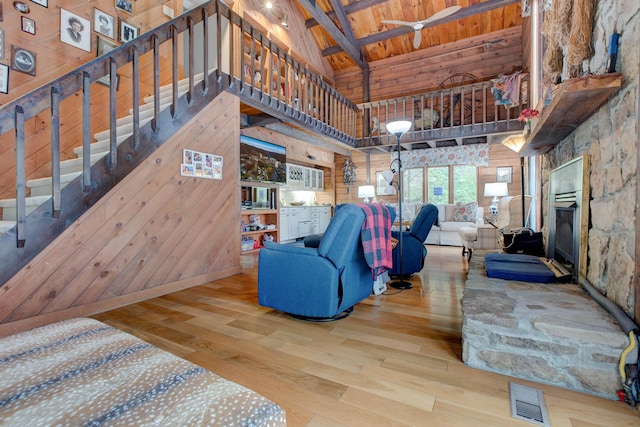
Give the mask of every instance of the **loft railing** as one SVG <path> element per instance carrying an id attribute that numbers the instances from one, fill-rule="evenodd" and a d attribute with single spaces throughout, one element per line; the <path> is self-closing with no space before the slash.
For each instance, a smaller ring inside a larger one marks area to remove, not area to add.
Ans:
<path id="1" fill-rule="evenodd" d="M 403 143 L 416 143 L 425 142 L 434 147 L 438 140 L 457 139 L 523 130 L 523 123 L 517 120 L 522 110 L 526 106 L 526 77 L 518 81 L 520 86 L 514 89 L 519 94 L 517 100 L 512 98 L 511 102 L 502 99 L 494 100 L 494 84 L 490 81 L 480 82 L 443 89 L 397 98 L 359 104 L 358 139 L 356 146 L 360 148 L 384 148 L 388 150 L 397 143 L 395 136 L 387 134 L 385 124 L 395 120 L 408 120 L 413 123 L 412 128 L 402 139 Z"/>
<path id="2" fill-rule="evenodd" d="M 24 247 L 26 238 L 26 217 L 27 179 L 31 171 L 27 171 L 27 159 L 35 156 L 31 144 L 48 130 L 49 148 L 51 183 L 51 216 L 57 219 L 63 206 L 61 194 L 62 182 L 61 162 L 74 145 L 83 144 L 81 186 L 83 193 L 90 193 L 94 185 L 92 173 L 91 146 L 94 131 L 108 129 L 108 169 L 118 168 L 119 146 L 124 140 L 129 142 L 127 149 L 138 150 L 146 137 L 168 134 L 173 128 L 163 119 L 165 108 L 169 109 L 171 118 L 193 113 L 179 105 L 190 107 L 196 99 L 224 90 L 237 94 L 243 101 L 277 117 L 329 136 L 351 146 L 355 145 L 357 107 L 324 82 L 321 77 L 306 68 L 220 1 L 210 1 L 160 26 L 3 106 L 0 110 L 0 137 L 4 143 L 13 143 L 15 147 L 15 164 L 3 166 L 8 170 L 15 169 L 16 221 L 15 233 L 18 247 Z M 77 114 L 65 115 L 68 128 L 81 121 L 77 132 L 63 132 L 61 109 L 76 109 Z M 36 138 L 25 125 L 36 118 L 48 127 Z M 151 108 L 143 110 L 141 106 L 148 95 L 152 95 Z M 125 122 L 118 118 L 130 114 Z"/>

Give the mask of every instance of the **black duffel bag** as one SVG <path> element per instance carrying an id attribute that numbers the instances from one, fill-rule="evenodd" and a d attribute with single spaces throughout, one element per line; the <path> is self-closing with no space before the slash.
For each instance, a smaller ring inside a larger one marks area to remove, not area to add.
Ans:
<path id="1" fill-rule="evenodd" d="M 501 231 L 502 235 L 501 243 L 504 252 L 512 254 L 526 254 L 541 257 L 545 256 L 545 252 L 542 233 L 540 232 L 535 232 L 529 228 L 524 228 L 517 230 L 510 230 L 510 232 Z"/>

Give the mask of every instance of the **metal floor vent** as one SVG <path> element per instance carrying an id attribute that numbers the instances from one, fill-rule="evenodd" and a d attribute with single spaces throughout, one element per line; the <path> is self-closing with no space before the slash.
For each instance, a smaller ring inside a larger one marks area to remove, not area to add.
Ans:
<path id="1" fill-rule="evenodd" d="M 548 416 L 542 391 L 540 390 L 509 382 L 510 401 L 511 411 L 511 417 L 532 423 L 539 426 L 550 427 L 548 420 Z"/>

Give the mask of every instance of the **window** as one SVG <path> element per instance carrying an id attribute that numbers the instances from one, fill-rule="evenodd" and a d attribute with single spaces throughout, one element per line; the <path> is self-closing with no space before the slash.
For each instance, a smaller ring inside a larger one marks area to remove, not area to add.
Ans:
<path id="1" fill-rule="evenodd" d="M 415 204 L 422 204 L 424 199 L 423 194 L 423 168 L 414 168 L 403 171 L 403 202 Z"/>
<path id="2" fill-rule="evenodd" d="M 455 166 L 452 166 L 453 174 L 453 192 L 454 196 L 453 201 L 455 202 L 468 203 L 477 201 L 477 174 L 476 167 L 470 166 L 459 165 Z"/>
<path id="3" fill-rule="evenodd" d="M 445 166 L 418 168 L 403 170 L 403 203 L 425 203 L 442 204 L 458 202 L 467 203 L 477 200 L 477 166 L 454 165 Z"/>
<path id="4" fill-rule="evenodd" d="M 443 166 L 441 167 L 434 167 L 426 168 L 428 173 L 427 188 L 427 196 L 426 201 L 435 204 L 444 204 L 449 202 L 449 166 Z"/>

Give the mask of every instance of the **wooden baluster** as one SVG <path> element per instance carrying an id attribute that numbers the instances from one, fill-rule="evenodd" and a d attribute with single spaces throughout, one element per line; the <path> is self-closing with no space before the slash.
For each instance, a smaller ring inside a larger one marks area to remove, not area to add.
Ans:
<path id="1" fill-rule="evenodd" d="M 52 215 L 54 218 L 58 218 L 61 210 L 60 177 L 60 121 L 59 112 L 60 94 L 59 89 L 55 86 L 51 86 L 51 105 L 50 109 L 51 113 L 51 123 L 50 127 L 51 149 L 52 177 Z"/>
<path id="2" fill-rule="evenodd" d="M 16 243 L 18 248 L 24 248 L 26 237 L 26 200 L 26 177 L 25 154 L 24 121 L 25 123 L 24 110 L 22 106 L 17 105 L 15 108 L 15 130 L 16 176 L 16 235 L 17 239 Z"/>
<path id="3" fill-rule="evenodd" d="M 140 81 L 139 70 L 139 51 L 137 46 L 133 45 L 132 48 L 132 104 L 133 126 L 133 150 L 137 152 L 140 146 L 140 136 L 139 132 L 140 114 L 140 106 L 139 85 Z"/>

